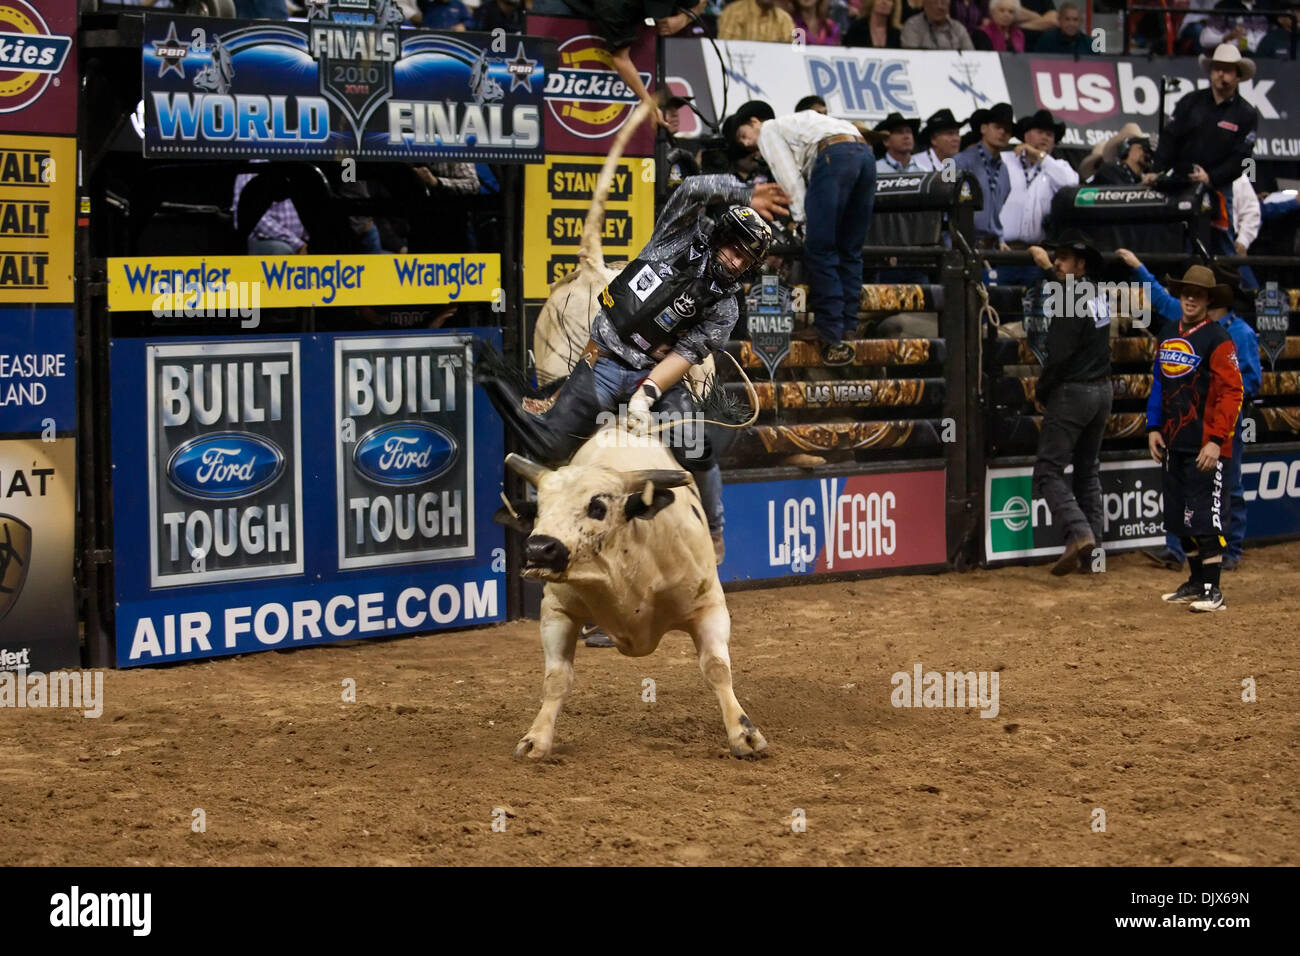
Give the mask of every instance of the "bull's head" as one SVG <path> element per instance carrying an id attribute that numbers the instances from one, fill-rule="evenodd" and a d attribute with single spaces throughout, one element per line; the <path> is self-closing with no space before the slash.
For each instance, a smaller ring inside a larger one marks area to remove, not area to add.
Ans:
<path id="1" fill-rule="evenodd" d="M 522 575 L 529 578 L 553 581 L 563 580 L 571 570 L 600 552 L 609 537 L 634 520 L 649 520 L 675 500 L 673 489 L 690 481 L 686 471 L 662 469 L 625 472 L 600 466 L 569 466 L 553 470 L 513 453 L 506 458 L 506 466 L 536 486 L 539 495 L 533 514 L 516 507 L 509 524 L 528 534 Z"/>

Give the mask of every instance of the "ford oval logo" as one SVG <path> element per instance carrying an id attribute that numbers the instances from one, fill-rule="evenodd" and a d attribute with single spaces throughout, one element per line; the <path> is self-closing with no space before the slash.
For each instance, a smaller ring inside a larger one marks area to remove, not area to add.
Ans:
<path id="1" fill-rule="evenodd" d="M 455 461 L 459 450 L 455 437 L 441 427 L 421 422 L 399 422 L 376 427 L 361 437 L 354 448 L 353 459 L 357 471 L 372 482 L 389 486 L 411 486 L 425 483 L 445 473 Z"/>
<path id="2" fill-rule="evenodd" d="M 274 443 L 263 437 L 238 433 L 222 433 L 203 436 L 187 441 L 175 449 L 167 463 L 167 475 L 172 485 L 183 494 L 200 499 L 219 500 L 243 498 L 269 487 L 277 481 L 285 467 L 285 456 Z"/>

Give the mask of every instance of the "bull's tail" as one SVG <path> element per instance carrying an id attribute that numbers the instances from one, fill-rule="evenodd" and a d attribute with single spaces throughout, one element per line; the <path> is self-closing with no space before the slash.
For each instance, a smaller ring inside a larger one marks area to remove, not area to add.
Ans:
<path id="1" fill-rule="evenodd" d="M 605 206 L 618 164 L 628 143 L 641 123 L 650 115 L 650 107 L 643 102 L 636 109 L 616 136 L 605 162 L 602 167 L 584 225 L 579 253 L 580 263 L 588 263 L 600 270 L 604 270 L 604 262 L 601 235 L 604 226 Z"/>

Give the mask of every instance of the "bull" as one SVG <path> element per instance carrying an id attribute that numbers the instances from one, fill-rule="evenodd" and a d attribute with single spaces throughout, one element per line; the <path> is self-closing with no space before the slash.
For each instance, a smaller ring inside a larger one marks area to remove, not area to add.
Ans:
<path id="1" fill-rule="evenodd" d="M 566 465 L 554 470 L 512 453 L 505 464 L 537 488 L 537 502 L 507 506 L 498 517 L 527 535 L 522 576 L 545 582 L 539 626 L 545 661 L 542 704 L 535 721 L 513 751 L 516 757 L 545 758 L 552 752 L 556 719 L 574 682 L 573 660 L 581 625 L 592 620 L 610 635 L 621 654 L 634 657 L 650 655 L 668 630 L 685 630 L 692 636 L 703 676 L 718 698 L 732 755 L 745 758 L 761 756 L 769 745 L 739 704 L 733 690 L 729 650 L 731 624 L 698 491 L 689 473 L 678 468 L 670 452 L 658 441 L 639 442 L 640 447 L 623 447 L 611 424 L 588 440 Z"/>

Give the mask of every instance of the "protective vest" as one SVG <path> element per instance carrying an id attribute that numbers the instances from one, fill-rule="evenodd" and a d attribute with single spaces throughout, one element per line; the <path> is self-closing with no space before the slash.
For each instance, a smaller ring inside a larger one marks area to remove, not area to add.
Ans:
<path id="1" fill-rule="evenodd" d="M 601 292 L 600 301 L 620 338 L 626 345 L 657 362 L 667 356 L 681 335 L 704 319 L 718 302 L 735 294 L 740 285 L 720 286 L 707 269 L 711 254 L 705 239 L 697 239 L 673 265 L 644 258 L 636 258 Z"/>

